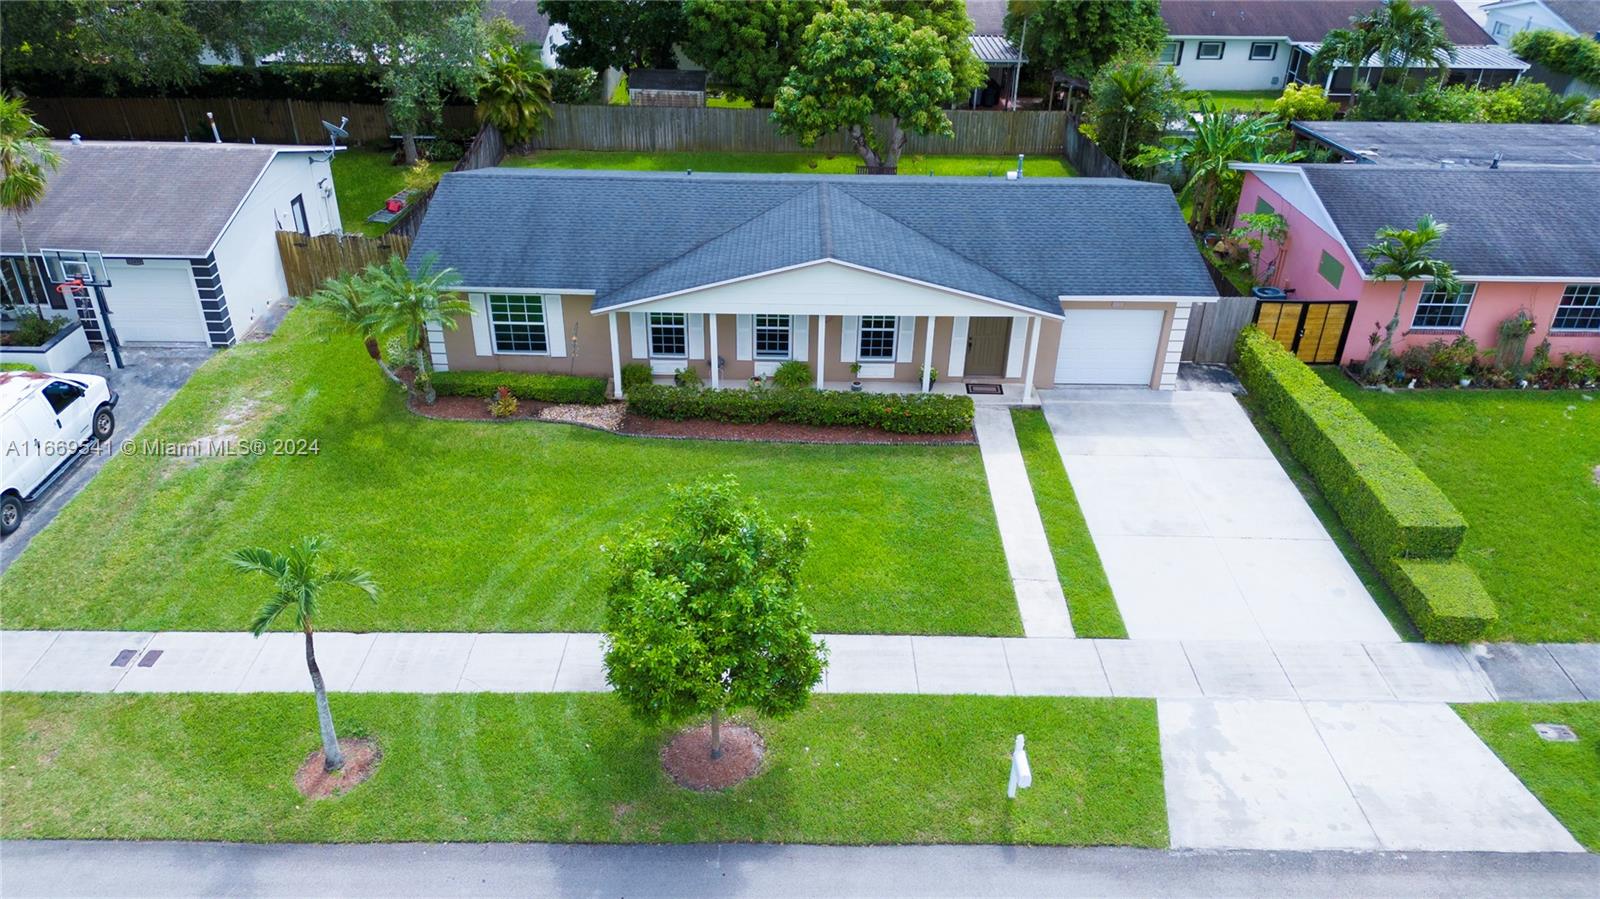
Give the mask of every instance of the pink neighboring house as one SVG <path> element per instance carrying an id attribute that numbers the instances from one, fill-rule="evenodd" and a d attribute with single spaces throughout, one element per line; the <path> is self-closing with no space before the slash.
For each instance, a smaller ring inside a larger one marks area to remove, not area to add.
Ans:
<path id="1" fill-rule="evenodd" d="M 1311 165 L 1235 164 L 1245 174 L 1237 216 L 1275 210 L 1289 222 L 1284 246 L 1268 245 L 1262 256 L 1262 270 L 1276 263 L 1272 284 L 1289 290 L 1292 302 L 1353 301 L 1356 305 L 1340 361 L 1360 360 L 1369 352 L 1371 336 L 1392 318 L 1400 282 L 1372 280 L 1364 252 L 1381 226 L 1410 227 L 1426 213 L 1450 226 L 1437 254 L 1451 263 L 1465 287 L 1457 297 L 1444 296 L 1422 283 L 1411 283 L 1401 315 L 1396 348 L 1467 334 L 1486 352 L 1495 346 L 1500 322 L 1524 309 L 1536 320 L 1528 352 L 1548 338 L 1554 360 L 1571 351 L 1600 356 L 1600 167 L 1430 169 L 1348 164 Z"/>

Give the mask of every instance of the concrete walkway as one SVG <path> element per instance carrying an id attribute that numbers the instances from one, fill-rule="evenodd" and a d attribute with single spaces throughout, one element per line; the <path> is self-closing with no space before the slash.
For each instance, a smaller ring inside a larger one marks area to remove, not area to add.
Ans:
<path id="1" fill-rule="evenodd" d="M 989 488 L 1025 635 L 1029 637 L 1074 637 L 1067 600 L 1064 596 L 1019 446 L 1008 406 L 978 406 L 975 410 L 974 429 L 978 439 Z"/>
<path id="2" fill-rule="evenodd" d="M 1590 897 L 1600 876 L 1600 856 L 1567 854 L 1329 852 L 1204 852 L 1137 849 L 1009 846 L 883 846 L 861 847 L 749 844 L 714 845 L 404 844 L 326 845 L 95 841 L 27 841 L 1 843 L 0 892 L 8 896 L 500 896 L 962 897 L 1063 896 L 1125 897 L 1252 896 L 1295 897 L 1438 897 L 1452 899 L 1498 899 L 1505 896 Z"/>
<path id="3" fill-rule="evenodd" d="M 1234 397 L 1226 392 L 1095 389 L 1054 389 L 1041 392 L 1044 409 L 1130 637 L 1135 639 L 1381 642 L 1399 639 L 1335 544 L 1277 462 Z"/>
<path id="4" fill-rule="evenodd" d="M 822 692 L 1140 697 L 1162 699 L 1342 701 L 1396 703 L 1600 700 L 1600 644 L 1498 644 L 1466 648 L 1412 643 L 1291 643 L 844 635 L 824 635 L 831 652 Z M 274 632 L 258 639 L 244 633 L 176 632 L 0 631 L 0 690 L 19 692 L 299 692 L 308 689 L 302 636 Z M 319 664 L 330 689 L 337 692 L 581 692 L 606 690 L 600 635 L 591 633 L 328 633 L 316 637 Z"/>

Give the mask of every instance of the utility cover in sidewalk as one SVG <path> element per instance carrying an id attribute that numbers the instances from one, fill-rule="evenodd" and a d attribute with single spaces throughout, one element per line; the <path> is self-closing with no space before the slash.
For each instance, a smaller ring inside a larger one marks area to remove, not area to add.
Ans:
<path id="1" fill-rule="evenodd" d="M 145 653 L 136 665 L 141 668 L 150 668 L 156 663 L 163 654 L 163 650 L 152 650 Z"/>
<path id="2" fill-rule="evenodd" d="M 1554 742 L 1578 742 L 1578 737 L 1571 727 L 1562 724 L 1548 723 L 1535 723 L 1533 727 L 1537 734 L 1544 740 Z"/>
<path id="3" fill-rule="evenodd" d="M 138 650 L 129 649 L 125 649 L 118 652 L 111 665 L 113 667 L 126 667 L 138 653 Z"/>

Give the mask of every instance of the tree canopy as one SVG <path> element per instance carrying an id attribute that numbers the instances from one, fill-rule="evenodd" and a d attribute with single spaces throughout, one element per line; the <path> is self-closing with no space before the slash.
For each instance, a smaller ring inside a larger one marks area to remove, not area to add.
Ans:
<path id="1" fill-rule="evenodd" d="M 1027 23 L 1026 45 L 1022 49 L 1030 65 L 1041 66 L 1087 80 L 1113 58 L 1123 54 L 1154 54 L 1167 34 L 1160 12 L 1160 0 L 1120 0 L 1116 2 L 1080 2 L 1076 0 L 1011 0 L 1004 22 L 1005 34 L 1012 43 L 1022 46 L 1023 24 Z"/>
<path id="2" fill-rule="evenodd" d="M 1404 0 L 1386 0 L 1381 6 L 1352 18 L 1349 29 L 1335 29 L 1327 34 L 1310 64 L 1314 73 L 1323 74 L 1338 66 L 1363 67 L 1371 60 L 1376 59 L 1380 81 L 1396 70 L 1402 80 L 1409 69 L 1439 69 L 1442 76 L 1456 56 L 1456 50 L 1436 10 Z M 1355 84 L 1358 94 L 1365 81 L 1357 77 Z"/>
<path id="3" fill-rule="evenodd" d="M 566 28 L 566 43 L 556 51 L 561 66 L 570 68 L 583 67 L 596 69 L 677 68 L 674 46 L 685 36 L 683 8 L 681 2 L 652 2 L 648 0 L 539 0 L 538 8 L 553 22 Z"/>
<path id="4" fill-rule="evenodd" d="M 1139 170 L 1134 160 L 1145 146 L 1157 143 L 1165 132 L 1167 123 L 1180 117 L 1185 112 L 1179 97 L 1184 86 L 1171 67 L 1159 64 L 1153 56 L 1126 55 L 1118 57 L 1097 71 L 1091 82 L 1091 101 L 1087 116 L 1095 141 L 1107 155 L 1132 175 Z"/>
<path id="5" fill-rule="evenodd" d="M 197 76 L 203 43 L 200 34 L 185 18 L 186 6 L 179 0 L 40 0 L 0 4 L 0 53 L 9 68 L 20 66 L 43 72 L 71 73 L 90 65 L 101 67 L 127 83 L 144 86 L 173 87 L 191 83 Z"/>
<path id="6" fill-rule="evenodd" d="M 798 59 L 806 26 L 829 5 L 821 0 L 686 0 L 684 7 L 685 26 L 682 46 L 685 55 L 707 68 L 714 80 L 735 94 L 763 106 L 771 105 L 782 83 Z"/>

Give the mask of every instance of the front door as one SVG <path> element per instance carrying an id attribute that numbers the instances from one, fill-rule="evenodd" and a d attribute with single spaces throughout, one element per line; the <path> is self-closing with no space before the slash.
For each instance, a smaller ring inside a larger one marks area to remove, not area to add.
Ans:
<path id="1" fill-rule="evenodd" d="M 965 371 L 966 376 L 1000 377 L 1004 373 L 1012 319 L 1008 317 L 974 317 L 969 321 Z"/>
<path id="2" fill-rule="evenodd" d="M 1276 302 L 1262 301 L 1257 304 L 1255 324 L 1303 361 L 1312 364 L 1330 364 L 1338 362 L 1349 330 L 1354 302 Z"/>

